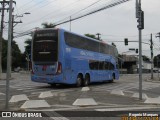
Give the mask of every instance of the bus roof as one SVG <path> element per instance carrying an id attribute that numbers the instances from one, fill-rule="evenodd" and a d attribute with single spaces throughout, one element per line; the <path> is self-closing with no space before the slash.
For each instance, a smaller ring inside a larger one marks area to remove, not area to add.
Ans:
<path id="1" fill-rule="evenodd" d="M 94 41 L 105 44 L 112 47 L 117 48 L 114 46 L 109 44 L 102 40 L 98 40 L 87 36 L 76 33 L 69 31 L 62 28 L 39 28 L 34 31 L 37 32 L 35 31 L 48 30 L 61 30 L 65 32 L 66 31 L 66 32 L 74 34 L 82 37 L 87 38 Z"/>

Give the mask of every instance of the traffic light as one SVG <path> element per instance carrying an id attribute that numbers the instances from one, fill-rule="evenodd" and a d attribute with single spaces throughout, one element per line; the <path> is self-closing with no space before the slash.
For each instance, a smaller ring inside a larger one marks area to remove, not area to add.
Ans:
<path id="1" fill-rule="evenodd" d="M 144 12 L 142 10 L 139 12 L 139 16 L 137 21 L 138 23 L 137 28 L 140 30 L 144 29 Z"/>
<path id="2" fill-rule="evenodd" d="M 128 45 L 128 38 L 126 38 L 124 39 L 125 45 Z"/>
<path id="3" fill-rule="evenodd" d="M 136 53 L 138 53 L 138 49 L 136 49 Z"/>

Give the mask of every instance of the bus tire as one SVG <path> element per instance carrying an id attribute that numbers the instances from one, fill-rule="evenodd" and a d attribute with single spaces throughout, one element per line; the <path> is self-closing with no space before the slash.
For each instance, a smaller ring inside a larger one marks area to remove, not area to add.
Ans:
<path id="1" fill-rule="evenodd" d="M 88 86 L 90 82 L 90 78 L 89 74 L 86 74 L 83 82 L 83 86 Z"/>
<path id="2" fill-rule="evenodd" d="M 110 83 L 113 83 L 115 78 L 115 74 L 113 74 L 112 76 L 112 80 L 111 78 Z"/>
<path id="3" fill-rule="evenodd" d="M 51 87 L 56 87 L 56 83 L 49 83 Z"/>
<path id="4" fill-rule="evenodd" d="M 78 75 L 77 78 L 76 83 L 76 87 L 81 87 L 82 85 L 82 83 L 83 79 L 81 75 Z"/>

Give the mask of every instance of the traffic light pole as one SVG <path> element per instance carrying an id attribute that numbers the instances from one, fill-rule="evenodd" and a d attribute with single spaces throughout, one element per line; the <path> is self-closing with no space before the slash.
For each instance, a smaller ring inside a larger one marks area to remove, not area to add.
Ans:
<path id="1" fill-rule="evenodd" d="M 151 80 L 153 80 L 153 47 L 152 34 L 151 35 L 151 41 L 150 39 L 151 45 L 150 44 L 151 53 Z"/>
<path id="2" fill-rule="evenodd" d="M 141 9 L 141 0 L 136 0 L 136 18 L 138 18 L 137 23 L 138 21 L 138 26 L 137 27 L 139 31 L 139 99 L 142 100 L 142 29 L 144 29 L 144 14 L 142 10 Z"/>
<path id="3" fill-rule="evenodd" d="M 140 28 L 139 30 L 139 99 L 142 100 L 142 41 L 141 43 L 142 39 L 142 32 Z"/>

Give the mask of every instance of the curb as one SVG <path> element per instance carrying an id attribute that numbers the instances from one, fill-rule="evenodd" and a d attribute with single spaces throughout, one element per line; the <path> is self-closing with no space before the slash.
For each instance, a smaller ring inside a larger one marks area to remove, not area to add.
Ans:
<path id="1" fill-rule="evenodd" d="M 154 80 L 150 79 L 146 79 L 145 81 L 147 82 L 160 83 L 160 81 L 156 79 L 157 80 L 153 79 Z"/>

